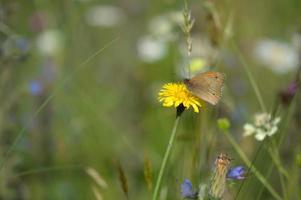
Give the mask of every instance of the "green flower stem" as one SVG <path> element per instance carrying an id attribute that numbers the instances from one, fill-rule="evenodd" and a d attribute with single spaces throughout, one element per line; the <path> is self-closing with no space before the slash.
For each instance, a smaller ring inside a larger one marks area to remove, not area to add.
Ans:
<path id="1" fill-rule="evenodd" d="M 173 128 L 168 144 L 160 169 L 158 177 L 156 183 L 153 195 L 152 200 L 157 200 L 159 194 L 160 188 L 161 183 L 165 168 L 172 149 L 174 141 L 176 137 L 177 128 L 179 123 L 180 117 L 181 116 L 178 116 L 175 121 Z"/>
<path id="2" fill-rule="evenodd" d="M 250 82 L 253 88 L 257 99 L 260 105 L 263 112 L 267 112 L 267 110 L 262 97 L 259 90 L 258 85 L 257 85 L 255 80 L 250 70 L 249 71 L 249 67 L 246 62 L 242 54 L 235 43 L 233 39 L 232 40 L 232 45 L 234 49 L 238 55 L 239 58 L 245 71 Z"/>
<path id="3" fill-rule="evenodd" d="M 289 179 L 289 175 L 283 166 L 282 166 L 280 158 L 278 153 L 273 147 L 269 147 L 268 150 L 269 154 L 279 173 L 280 183 L 284 197 L 285 200 L 287 199 L 286 196 L 286 192 L 285 181 L 283 175 L 287 180 Z"/>
<path id="4" fill-rule="evenodd" d="M 4 166 L 10 155 L 11 155 L 22 138 L 31 124 L 41 112 L 45 107 L 57 94 L 63 87 L 65 84 L 71 80 L 73 76 L 74 76 L 87 64 L 93 59 L 101 53 L 119 39 L 119 37 L 115 38 L 109 42 L 92 54 L 85 60 L 77 66 L 76 66 L 74 70 L 60 82 L 59 82 L 57 87 L 39 106 L 30 118 L 28 123 L 24 125 L 18 133 L 16 137 L 8 149 L 4 154 L 2 160 L 0 160 L 0 172 L 1 172 Z"/>
<path id="5" fill-rule="evenodd" d="M 294 98 L 294 100 L 289 106 L 288 111 L 285 116 L 284 119 L 285 117 L 284 123 L 279 133 L 280 137 L 278 141 L 276 141 L 277 151 L 279 151 L 279 149 L 283 141 L 284 137 L 286 128 L 287 130 L 288 125 L 291 120 L 292 115 L 294 110 L 295 110 L 295 106 L 296 102 L 295 99 L 297 98 Z M 270 164 L 267 174 L 265 176 L 269 178 L 272 172 L 273 166 L 274 165 Z M 257 196 L 256 200 L 259 200 L 261 197 L 263 193 L 263 188 L 261 188 L 261 189 Z M 287 186 L 288 188 L 290 187 L 288 186 Z M 301 199 L 300 197 L 299 199 Z"/>
<path id="6" fill-rule="evenodd" d="M 274 145 L 271 146 L 273 147 L 268 148 L 268 150 L 269 154 L 272 159 L 272 160 L 276 166 L 280 174 L 284 175 L 288 180 L 290 178 L 289 175 L 288 171 L 284 168 L 281 162 L 281 160 L 279 154 L 279 153 Z"/>
<path id="7" fill-rule="evenodd" d="M 253 166 L 252 165 L 251 161 L 250 161 L 242 150 L 231 135 L 230 134 L 229 132 L 225 132 L 225 135 L 238 154 L 240 157 L 244 162 L 250 169 L 255 175 L 258 179 L 267 189 L 273 196 L 274 198 L 278 200 L 282 200 L 282 198 L 280 196 L 268 182 L 262 174 Z"/>

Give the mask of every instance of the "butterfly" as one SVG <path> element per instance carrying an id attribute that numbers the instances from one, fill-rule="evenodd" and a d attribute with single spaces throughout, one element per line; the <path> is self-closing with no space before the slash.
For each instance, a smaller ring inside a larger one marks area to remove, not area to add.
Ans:
<path id="1" fill-rule="evenodd" d="M 184 84 L 186 85 L 190 92 L 196 96 L 213 105 L 217 104 L 221 98 L 221 92 L 223 84 L 224 84 L 225 76 L 223 73 L 218 72 L 208 71 L 209 72 L 200 73 L 190 79 L 184 79 Z"/>

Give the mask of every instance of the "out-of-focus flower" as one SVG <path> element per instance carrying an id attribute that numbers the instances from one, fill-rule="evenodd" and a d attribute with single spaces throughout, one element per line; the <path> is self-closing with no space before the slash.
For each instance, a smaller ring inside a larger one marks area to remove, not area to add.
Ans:
<path id="1" fill-rule="evenodd" d="M 206 67 L 207 63 L 207 61 L 203 59 L 199 58 L 194 58 L 196 59 L 192 59 L 190 63 L 190 70 L 192 74 L 197 73 L 204 69 Z"/>
<path id="2" fill-rule="evenodd" d="M 245 174 L 246 174 L 245 168 L 242 166 L 236 166 L 238 167 L 230 168 L 227 174 L 227 178 L 230 179 L 234 179 L 239 180 L 244 179 L 246 178 Z"/>
<path id="3" fill-rule="evenodd" d="M 40 53 L 47 56 L 54 56 L 59 54 L 62 50 L 64 46 L 64 38 L 63 33 L 58 30 L 48 30 L 43 32 L 38 36 L 37 41 L 37 47 Z"/>
<path id="4" fill-rule="evenodd" d="M 181 185 L 181 196 L 186 199 L 197 199 L 198 197 L 198 192 L 196 191 L 194 191 L 193 186 L 189 179 L 185 179 L 183 183 Z"/>
<path id="5" fill-rule="evenodd" d="M 6 57 L 10 57 L 19 58 L 25 56 L 28 52 L 30 48 L 30 43 L 26 38 L 19 36 L 11 36 L 5 40 L 1 46 L 1 56 Z"/>
<path id="6" fill-rule="evenodd" d="M 298 87 L 298 83 L 295 81 L 294 81 L 290 83 L 286 89 L 281 91 L 279 94 L 280 97 L 283 104 L 285 105 L 289 105 L 291 102 L 297 91 Z"/>
<path id="7" fill-rule="evenodd" d="M 210 185 L 209 189 L 209 193 L 210 197 L 218 199 L 222 198 L 223 195 L 226 187 L 226 180 L 228 171 L 230 167 L 231 159 L 225 154 L 221 153 L 218 157 L 215 162 L 215 166 L 214 171 L 212 176 Z"/>
<path id="8" fill-rule="evenodd" d="M 253 51 L 253 53 L 258 62 L 268 67 L 272 70 L 277 73 L 285 73 L 293 70 L 297 68 L 299 63 L 299 56 L 298 49 L 291 44 L 270 39 L 266 39 L 257 42 Z"/>
<path id="9" fill-rule="evenodd" d="M 265 137 L 274 135 L 277 132 L 278 128 L 278 124 L 281 120 L 280 117 L 275 117 L 277 118 L 272 119 L 271 115 L 267 113 L 259 113 L 261 114 L 256 114 L 254 118 L 254 124 L 250 124 L 248 123 L 244 125 L 244 136 L 249 136 L 254 134 L 256 139 L 259 141 L 261 141 L 265 139 Z"/>
<path id="10" fill-rule="evenodd" d="M 200 58 L 204 60 L 206 60 L 211 59 L 213 55 L 217 55 L 217 49 L 212 46 L 209 41 L 208 38 L 192 35 L 192 48 L 191 57 L 194 58 Z M 187 50 L 186 43 L 184 42 L 180 44 L 179 48 L 182 55 L 185 56 L 187 55 Z"/>
<path id="11" fill-rule="evenodd" d="M 182 64 L 178 65 L 178 72 L 179 76 L 184 78 L 191 77 L 192 77 L 196 75 L 201 72 L 204 72 L 208 70 L 208 65 L 207 60 L 206 60 L 202 58 L 192 58 L 189 64 L 189 68 L 187 69 L 188 62 L 183 62 Z"/>
<path id="12" fill-rule="evenodd" d="M 99 6 L 94 6 L 89 9 L 88 10 L 86 13 L 86 23 L 92 26 L 96 26 L 110 28 L 114 27 L 121 24 L 126 18 L 125 14 L 124 14 L 123 10 L 117 7 L 112 6 L 108 5 L 97 5 Z"/>
<path id="13" fill-rule="evenodd" d="M 221 118 L 217 120 L 218 128 L 224 131 L 230 130 L 229 129 L 231 125 L 230 122 L 228 118 Z"/>
<path id="14" fill-rule="evenodd" d="M 156 16 L 151 19 L 148 27 L 150 34 L 158 38 L 160 38 L 166 41 L 172 41 L 176 39 L 177 37 L 177 32 L 179 31 L 175 30 L 183 23 L 183 16 L 182 12 L 178 11 L 171 11 L 173 12 L 168 12 L 161 15 Z"/>
<path id="15" fill-rule="evenodd" d="M 40 32 L 44 30 L 47 26 L 47 14 L 45 12 L 39 11 L 34 13 L 33 14 L 29 19 L 29 25 L 33 31 L 38 32 Z"/>
<path id="16" fill-rule="evenodd" d="M 28 88 L 30 94 L 34 96 L 38 96 L 42 94 L 44 89 L 44 86 L 42 82 L 38 80 L 34 80 L 30 82 Z"/>
<path id="17" fill-rule="evenodd" d="M 187 109 L 191 106 L 193 107 L 194 111 L 198 113 L 199 111 L 199 107 L 202 107 L 203 102 L 202 101 L 202 100 L 195 96 L 189 91 L 184 83 L 166 83 L 168 84 L 164 84 L 158 95 L 158 100 L 164 104 L 162 105 L 166 107 L 170 107 L 172 106 L 177 107 L 181 105 L 181 104 Z"/>
<path id="18" fill-rule="evenodd" d="M 155 39 L 154 37 L 148 36 L 144 36 L 138 40 L 137 47 L 138 54 L 142 61 L 150 63 L 157 61 L 161 59 L 166 55 L 167 51 L 166 44 L 163 40 L 159 39 Z"/>
<path id="19" fill-rule="evenodd" d="M 211 62 L 219 56 L 218 51 L 218 50 L 211 45 L 207 38 L 192 35 L 191 38 L 192 42 L 192 46 L 191 55 L 190 54 L 191 61 L 195 61 L 195 63 L 191 62 L 190 65 L 190 74 L 188 74 L 189 69 L 188 71 L 187 67 L 188 63 L 187 61 L 177 66 L 178 67 L 177 71 L 178 71 L 180 76 L 182 77 L 186 77 L 193 76 L 201 72 L 207 71 L 209 66 L 210 66 Z M 179 46 L 179 50 L 183 58 L 187 58 L 187 46 L 186 42 L 182 42 Z"/>

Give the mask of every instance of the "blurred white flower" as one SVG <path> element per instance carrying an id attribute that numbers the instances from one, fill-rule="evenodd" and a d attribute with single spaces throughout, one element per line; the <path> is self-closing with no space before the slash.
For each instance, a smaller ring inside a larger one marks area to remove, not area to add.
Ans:
<path id="1" fill-rule="evenodd" d="M 192 36 L 192 48 L 190 66 L 190 75 L 189 73 L 187 57 L 187 47 L 186 42 L 183 41 L 179 46 L 179 50 L 183 58 L 183 62 L 176 66 L 178 67 L 177 71 L 180 77 L 188 78 L 193 76 L 201 72 L 208 70 L 209 64 L 210 66 L 210 61 L 214 60 L 218 55 L 218 51 L 214 48 L 206 38 L 197 36 Z"/>
<path id="2" fill-rule="evenodd" d="M 123 10 L 117 7 L 106 5 L 97 5 L 99 6 L 94 6 L 87 10 L 89 11 L 86 12 L 86 16 L 85 16 L 87 24 L 91 25 L 92 26 L 96 26 L 105 27 L 109 28 L 114 27 L 121 24 L 125 19 L 126 18 L 124 13 Z"/>
<path id="3" fill-rule="evenodd" d="M 191 59 L 190 63 L 184 61 L 184 62 L 179 65 L 178 66 L 178 75 L 183 78 L 188 78 L 194 76 L 199 73 L 202 72 L 207 71 L 208 69 L 208 65 L 207 60 L 206 60 L 202 58 L 198 58 L 196 57 Z M 188 67 L 188 63 L 190 67 L 189 69 Z"/>
<path id="4" fill-rule="evenodd" d="M 293 70 L 297 68 L 299 63 L 299 57 L 297 48 L 292 44 L 278 41 L 269 39 L 265 39 L 265 40 L 258 41 L 255 45 L 253 52 L 254 56 L 257 60 L 260 63 L 268 67 L 272 70 L 277 73 L 285 73 Z"/>
<path id="5" fill-rule="evenodd" d="M 138 40 L 137 47 L 138 54 L 141 60 L 142 60 L 145 62 L 149 62 L 149 63 L 157 61 L 161 59 L 165 56 L 167 52 L 166 43 L 163 41 L 150 36 L 144 36 Z"/>
<path id="6" fill-rule="evenodd" d="M 53 56 L 58 54 L 59 53 L 60 53 L 64 46 L 64 38 L 63 33 L 58 30 L 47 30 L 39 34 L 39 35 L 37 39 L 37 47 L 40 53 L 45 55 L 48 56 Z"/>
<path id="7" fill-rule="evenodd" d="M 150 20 L 148 28 L 151 35 L 163 39 L 161 40 L 171 41 L 175 40 L 177 35 L 178 31 L 175 30 L 178 28 L 178 30 L 183 23 L 183 16 L 182 12 L 178 11 L 171 11 L 173 12 L 168 12 L 154 17 Z"/>
<path id="8" fill-rule="evenodd" d="M 253 134 L 256 130 L 256 128 L 251 124 L 245 124 L 244 127 L 244 136 L 248 136 Z"/>
<path id="9" fill-rule="evenodd" d="M 244 136 L 249 136 L 254 134 L 256 139 L 259 141 L 260 141 L 264 140 L 266 136 L 271 136 L 275 134 L 277 132 L 278 128 L 278 124 L 281 120 L 280 117 L 275 117 L 277 118 L 272 119 L 271 115 L 267 113 L 259 113 L 261 114 L 256 114 L 254 118 L 254 124 L 250 124 L 248 123 L 244 125 Z"/>
<path id="10" fill-rule="evenodd" d="M 194 36 L 193 34 L 192 39 L 192 48 L 191 57 L 196 57 L 201 58 L 206 60 L 211 59 L 212 59 L 214 55 L 217 55 L 218 51 L 218 50 L 213 47 L 208 39 L 204 37 Z M 186 41 L 184 41 L 180 44 L 179 48 L 182 55 L 186 57 L 187 55 L 187 48 Z"/>

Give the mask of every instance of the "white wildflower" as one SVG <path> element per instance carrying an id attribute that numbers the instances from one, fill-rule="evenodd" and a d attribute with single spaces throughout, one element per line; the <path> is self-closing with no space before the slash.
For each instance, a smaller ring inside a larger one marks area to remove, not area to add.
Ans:
<path id="1" fill-rule="evenodd" d="M 161 59 L 166 55 L 167 51 L 166 43 L 163 41 L 150 36 L 143 36 L 138 40 L 137 47 L 138 55 L 142 61 L 149 63 L 155 62 Z"/>
<path id="2" fill-rule="evenodd" d="M 108 5 L 99 5 L 89 8 L 88 10 L 85 17 L 86 17 L 86 22 L 91 26 L 108 28 L 112 28 L 121 24 L 125 21 L 126 17 L 125 14 L 121 8 Z"/>
<path id="3" fill-rule="evenodd" d="M 178 47 L 183 59 L 183 62 L 179 63 L 176 67 L 177 67 L 177 72 L 180 77 L 188 78 L 194 76 L 199 73 L 202 72 L 208 71 L 209 69 L 210 64 L 213 59 L 214 61 L 217 55 L 218 57 L 218 52 L 210 43 L 208 39 L 202 36 L 200 36 L 192 35 L 192 50 L 190 58 L 190 69 L 188 68 L 187 53 L 187 46 L 185 41 L 182 42 Z"/>
<path id="4" fill-rule="evenodd" d="M 47 30 L 43 32 L 38 36 L 37 41 L 37 47 L 40 53 L 47 56 L 54 56 L 58 54 L 63 50 L 64 46 L 64 37 L 63 33 L 58 30 L 52 29 L 54 30 Z"/>
<path id="5" fill-rule="evenodd" d="M 256 114 L 254 118 L 254 124 L 250 124 L 248 123 L 244 125 L 244 136 L 249 136 L 254 134 L 255 138 L 259 141 L 260 141 L 264 140 L 266 136 L 271 136 L 275 134 L 277 132 L 278 128 L 278 124 L 281 120 L 280 117 L 277 117 L 273 119 L 271 115 L 267 113 L 259 113 L 261 114 Z"/>
<path id="6" fill-rule="evenodd" d="M 269 68 L 275 72 L 280 74 L 289 72 L 297 68 L 299 63 L 299 57 L 298 50 L 293 44 L 289 43 L 282 42 L 270 39 L 266 39 L 260 41 L 255 44 L 255 47 L 253 52 L 255 57 L 258 62 Z"/>
<path id="7" fill-rule="evenodd" d="M 190 62 L 184 60 L 180 63 L 177 66 L 177 73 L 180 77 L 184 78 L 188 78 L 197 75 L 198 73 L 208 71 L 208 64 L 207 60 L 206 60 L 202 58 L 199 58 L 195 57 L 197 58 L 192 58 Z M 188 65 L 189 63 L 189 68 L 188 68 L 187 64 Z"/>
<path id="8" fill-rule="evenodd" d="M 244 125 L 244 129 L 245 133 L 244 131 L 244 136 L 248 136 L 253 134 L 256 130 L 256 128 L 251 124 L 246 124 Z"/>
<path id="9" fill-rule="evenodd" d="M 150 21 L 148 27 L 150 34 L 154 36 L 155 37 L 160 38 L 163 40 L 167 41 L 167 42 L 175 40 L 177 37 L 178 30 L 180 26 L 183 22 L 183 16 L 182 12 L 178 11 L 172 11 L 153 17 Z"/>

